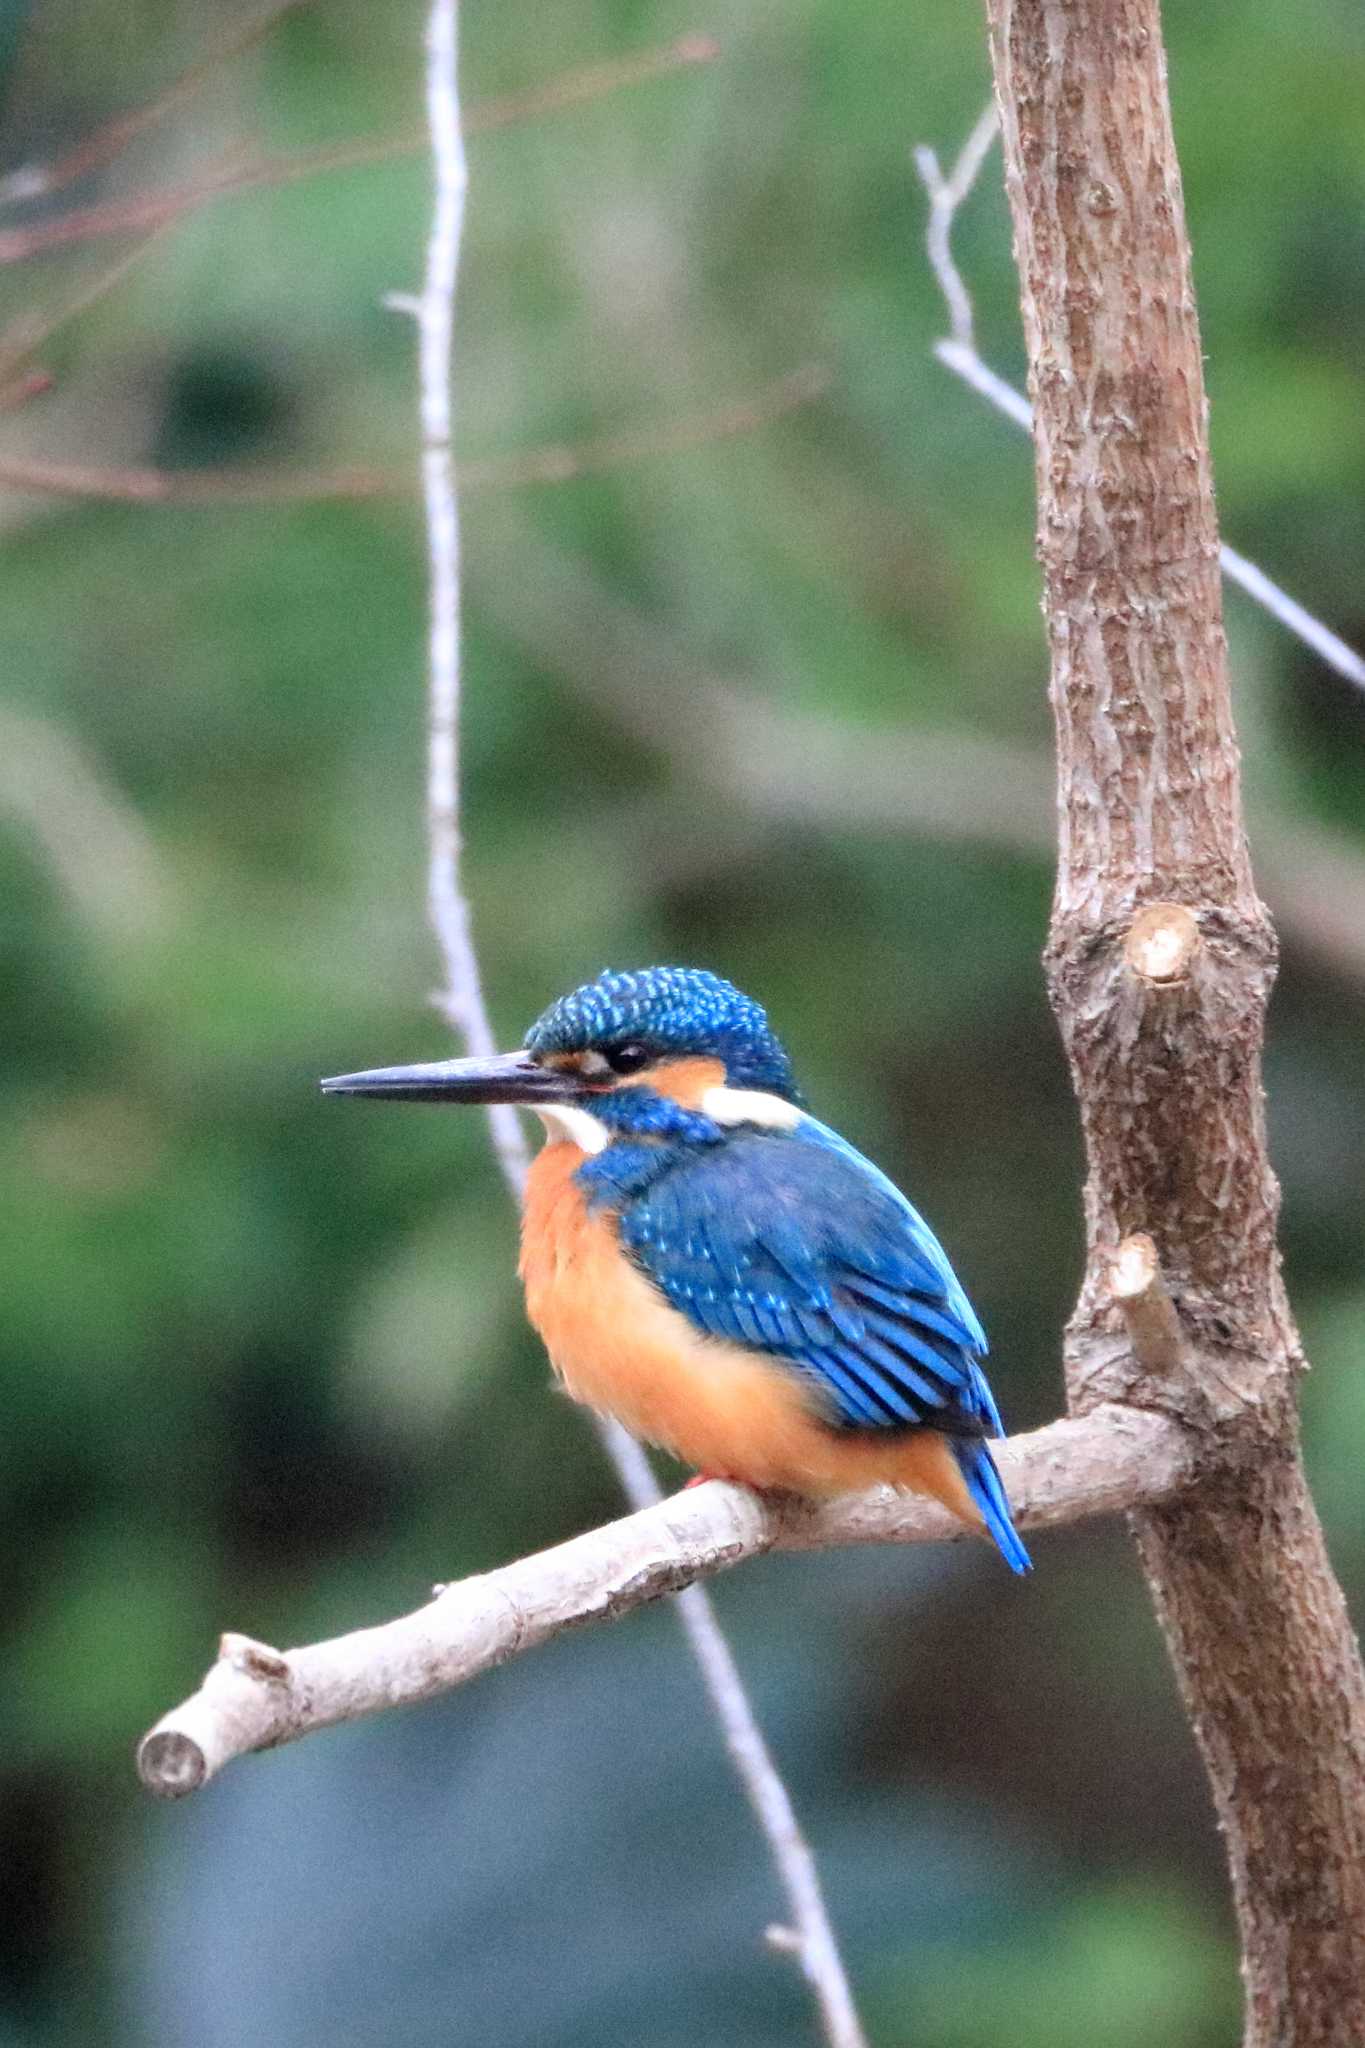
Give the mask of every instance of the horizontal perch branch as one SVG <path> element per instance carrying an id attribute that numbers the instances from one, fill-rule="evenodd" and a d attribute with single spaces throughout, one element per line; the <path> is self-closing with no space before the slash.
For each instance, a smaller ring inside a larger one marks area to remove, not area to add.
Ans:
<path id="1" fill-rule="evenodd" d="M 219 1656 L 198 1692 L 160 1721 L 139 1746 L 138 1767 L 145 1786 L 161 1796 L 176 1797 L 197 1789 L 235 1757 L 288 1742 L 327 1726 L 438 1695 L 580 1623 L 612 1619 L 745 1560 L 775 1550 L 813 1550 L 852 1544 L 942 1541 L 963 1535 L 962 1526 L 934 1502 L 881 1489 L 820 1504 L 761 1495 L 713 1480 L 513 1564 L 442 1588 L 416 1613 L 329 1641 L 281 1653 L 238 1635 L 224 1635 Z M 997 1455 L 1022 1527 L 1036 1529 L 1169 1499 L 1192 1475 L 1192 1451 L 1180 1425 L 1159 1414 L 1107 1404 L 1080 1418 L 1057 1422 L 1002 1445 Z"/>

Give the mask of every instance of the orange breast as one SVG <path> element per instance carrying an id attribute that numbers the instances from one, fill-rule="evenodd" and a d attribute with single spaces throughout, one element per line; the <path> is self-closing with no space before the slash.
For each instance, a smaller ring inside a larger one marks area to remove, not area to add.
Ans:
<path id="1" fill-rule="evenodd" d="M 745 1348 L 702 1335 L 623 1254 L 611 1215 L 590 1212 L 572 1177 L 585 1155 L 569 1142 L 551 1142 L 541 1151 L 530 1172 L 523 1223 L 521 1265 L 528 1311 L 568 1392 L 579 1401 L 618 1420 L 634 1434 L 666 1448 L 690 1465 L 755 1486 L 823 1495 L 859 1489 L 880 1481 L 932 1495 L 974 1526 L 981 1522 L 947 1442 L 933 1431 L 855 1435 L 825 1426 L 796 1372 Z"/>

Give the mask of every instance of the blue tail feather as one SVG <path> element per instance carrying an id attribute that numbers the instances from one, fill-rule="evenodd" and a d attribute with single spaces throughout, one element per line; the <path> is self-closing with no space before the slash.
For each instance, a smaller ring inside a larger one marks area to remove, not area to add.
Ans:
<path id="1" fill-rule="evenodd" d="M 978 1440 L 956 1438 L 952 1445 L 972 1499 L 981 1511 L 988 1530 L 1010 1567 L 1018 1574 L 1031 1570 L 1031 1559 L 1014 1526 L 1006 1491 L 988 1446 Z"/>

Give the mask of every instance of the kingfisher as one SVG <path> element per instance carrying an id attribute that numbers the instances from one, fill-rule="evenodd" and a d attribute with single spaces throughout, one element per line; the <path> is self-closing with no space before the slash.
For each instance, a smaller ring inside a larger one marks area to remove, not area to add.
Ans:
<path id="1" fill-rule="evenodd" d="M 895 1185 L 845 1139 L 805 1111 L 788 1055 L 759 1003 L 708 970 L 659 966 L 632 972 L 607 971 L 550 1005 L 513 1053 L 359 1072 L 323 1080 L 324 1092 L 420 1102 L 523 1105 L 540 1116 L 547 1139 L 528 1173 L 519 1264 L 529 1315 L 568 1394 L 706 1474 L 769 1490 L 825 1497 L 882 1483 L 935 1497 L 972 1528 L 987 1531 L 1016 1573 L 1030 1568 L 988 1440 L 1004 1432 L 981 1362 L 988 1349 L 982 1326 L 933 1231 Z"/>

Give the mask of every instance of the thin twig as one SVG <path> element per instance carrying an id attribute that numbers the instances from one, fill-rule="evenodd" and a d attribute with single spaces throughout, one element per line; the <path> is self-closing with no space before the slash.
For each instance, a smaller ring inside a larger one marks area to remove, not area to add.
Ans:
<path id="1" fill-rule="evenodd" d="M 427 109 L 434 168 L 434 209 L 423 290 L 414 308 L 419 338 L 419 394 L 422 447 L 421 466 L 429 552 L 430 592 L 428 655 L 429 696 L 427 818 L 429 849 L 427 908 L 446 978 L 434 1002 L 476 1057 L 496 1050 L 473 943 L 470 909 L 460 881 L 461 840 L 459 815 L 460 593 L 459 531 L 451 438 L 454 303 L 468 180 L 457 93 L 455 0 L 433 0 L 427 34 Z M 492 1143 L 513 1196 L 520 1199 L 528 1168 L 527 1142 L 514 1108 L 495 1104 L 487 1110 Z"/>
<path id="2" fill-rule="evenodd" d="M 412 492 L 411 470 L 346 467 L 324 471 L 234 467 L 180 472 L 138 465 L 99 466 L 18 455 L 0 456 L 0 485 L 16 492 L 41 496 L 144 505 L 194 506 L 280 504 L 337 500 L 354 501 Z"/>
<path id="3" fill-rule="evenodd" d="M 936 152 L 928 145 L 920 145 L 915 152 L 915 161 L 931 198 L 930 215 L 926 232 L 931 264 L 948 304 L 952 337 L 970 350 L 975 348 L 973 301 L 951 254 L 951 231 L 956 210 L 970 193 L 997 132 L 997 116 L 993 102 L 987 104 L 963 147 L 948 178 L 944 179 Z"/>
<path id="4" fill-rule="evenodd" d="M 460 699 L 459 524 L 451 441 L 452 344 L 454 301 L 468 178 L 460 122 L 457 75 L 456 0 L 433 0 L 427 34 L 427 104 L 435 179 L 435 205 L 422 293 L 416 302 L 396 301 L 415 313 L 419 334 L 422 464 L 430 563 L 428 830 L 429 836 L 428 912 L 446 975 L 437 1005 L 474 1055 L 490 1054 L 495 1046 L 473 938 L 470 904 L 461 884 L 458 727 Z M 693 1585 L 682 1618 L 737 1772 L 764 1832 L 799 1935 L 799 1961 L 819 2008 L 830 2048 L 866 2048 L 813 1861 L 709 1602 L 701 1588 Z M 603 1422 L 598 1434 L 632 1504 L 651 1513 L 658 1510 L 660 1493 L 645 1455 L 615 1423 Z M 494 1148 L 514 1200 L 522 1200 L 529 1165 L 525 1139 L 513 1108 L 498 1105 L 489 1110 Z"/>
<path id="5" fill-rule="evenodd" d="M 796 1925 L 782 1930 L 786 1940 L 775 1946 L 796 1958 L 819 2007 L 827 2038 L 834 2048 L 866 2048 L 848 1980 L 823 1898 L 816 1862 L 757 1719 L 732 1652 L 705 1589 L 671 1574 L 661 1591 L 677 1591 L 676 1609 L 699 1667 L 729 1753 L 751 1807 L 769 1843 Z M 656 1508 L 663 1498 L 643 1448 L 615 1420 L 599 1418 L 598 1430 L 632 1508 L 639 1514 Z"/>
<path id="6" fill-rule="evenodd" d="M 273 0 L 261 12 L 231 27 L 224 36 L 185 68 L 160 95 L 142 106 L 112 118 L 47 165 L 27 164 L 0 180 L 0 204 L 45 197 L 112 161 L 135 139 L 152 128 L 194 94 L 221 68 L 244 54 L 268 34 L 283 16 L 312 0 Z"/>
<path id="7" fill-rule="evenodd" d="M 425 128 L 390 135 L 348 140 L 304 150 L 229 161 L 183 185 L 92 205 L 25 227 L 0 232 L 0 266 L 21 261 L 46 250 L 102 237 L 164 226 L 222 197 L 265 187 L 278 187 L 321 175 L 377 166 L 423 154 L 430 144 Z M 543 83 L 474 107 L 465 118 L 464 135 L 480 134 L 579 107 L 599 98 L 714 59 L 720 47 L 710 36 L 692 33 L 659 48 L 605 63 L 583 66 Z"/>
<path id="8" fill-rule="evenodd" d="M 83 281 L 70 296 L 42 312 L 33 311 L 16 317 L 0 334 L 0 387 L 7 387 L 25 365 L 60 329 L 104 299 L 143 261 L 167 231 L 163 228 L 151 230 L 133 247 Z"/>
<path id="9" fill-rule="evenodd" d="M 1026 396 L 998 375 L 982 358 L 975 343 L 972 300 L 951 253 L 951 234 L 956 212 L 973 189 L 998 127 L 993 103 L 984 109 L 946 180 L 935 152 L 926 145 L 915 149 L 915 162 L 930 201 L 926 237 L 928 259 L 949 311 L 950 335 L 933 345 L 936 358 L 1023 430 L 1032 431 L 1032 409 Z M 1344 678 L 1365 690 L 1365 659 L 1247 558 L 1224 542 L 1219 556 L 1223 574 Z"/>
<path id="10" fill-rule="evenodd" d="M 285 470 L 268 467 L 224 467 L 193 471 L 172 471 L 144 466 L 92 466 L 24 456 L 0 456 L 0 486 L 41 495 L 144 504 L 204 505 L 289 503 L 334 500 L 356 501 L 411 492 L 411 470 L 353 466 L 327 471 Z M 753 433 L 815 399 L 828 387 L 828 372 L 810 364 L 784 376 L 751 395 L 696 413 L 574 443 L 552 443 L 506 456 L 469 460 L 458 465 L 457 486 L 460 493 L 558 484 Z M 416 305 L 403 295 L 390 295 L 389 303 L 405 311 Z M 73 302 L 62 311 L 63 320 L 82 308 Z M 0 337 L 0 377 L 4 376 L 3 341 Z M 106 277 L 99 290 L 107 289 L 118 277 Z"/>
<path id="11" fill-rule="evenodd" d="M 441 1694 L 585 1621 L 613 1619 L 683 1587 L 700 1596 L 699 1580 L 776 1549 L 813 1551 L 858 1544 L 895 1544 L 971 1540 L 965 1525 L 928 1498 L 884 1488 L 816 1504 L 711 1480 L 503 1568 L 443 1587 L 416 1613 L 330 1641 L 282 1653 L 229 1634 L 200 1691 L 157 1723 L 139 1747 L 139 1771 L 148 1788 L 169 1798 L 195 1790 L 233 1759 L 334 1724 Z M 1193 1468 L 1191 1442 L 1181 1423 L 1157 1412 L 1110 1404 L 1004 1442 L 995 1451 L 1021 1528 L 1037 1530 L 1169 1499 L 1189 1483 Z M 760 1769 L 745 1779 L 771 1793 L 774 1783 Z"/>

